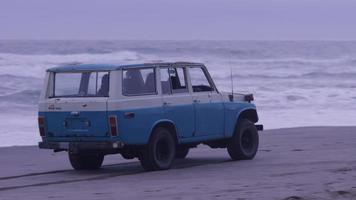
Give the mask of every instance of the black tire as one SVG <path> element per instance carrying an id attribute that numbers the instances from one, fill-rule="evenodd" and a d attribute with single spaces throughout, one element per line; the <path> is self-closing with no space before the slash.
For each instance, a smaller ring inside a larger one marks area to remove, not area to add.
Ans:
<path id="1" fill-rule="evenodd" d="M 139 159 L 143 168 L 148 171 L 169 169 L 173 163 L 176 151 L 176 143 L 172 133 L 167 128 L 159 127 L 154 130 L 148 144 L 142 150 L 139 156 Z"/>
<path id="2" fill-rule="evenodd" d="M 182 159 L 186 158 L 187 154 L 188 156 L 189 151 L 189 147 L 178 147 L 176 151 L 175 158 Z"/>
<path id="3" fill-rule="evenodd" d="M 120 153 L 123 158 L 126 159 L 135 159 L 133 158 L 137 157 L 134 152 L 134 150 L 130 149 L 123 149 L 121 153 Z"/>
<path id="4" fill-rule="evenodd" d="M 227 147 L 228 152 L 230 156 L 233 160 L 249 160 L 254 158 L 257 152 L 259 143 L 259 139 L 258 132 L 253 122 L 250 121 L 246 119 L 241 119 L 238 123 L 235 132 L 233 136 L 229 141 Z"/>
<path id="5" fill-rule="evenodd" d="M 102 164 L 104 159 L 104 155 L 100 154 L 90 154 L 86 155 L 86 154 L 73 153 L 69 153 L 69 159 L 72 167 L 76 170 L 95 170 L 100 168 Z"/>
<path id="6" fill-rule="evenodd" d="M 132 154 L 127 152 L 123 152 L 122 154 L 121 152 L 121 156 L 125 159 L 133 159 L 136 157 Z"/>

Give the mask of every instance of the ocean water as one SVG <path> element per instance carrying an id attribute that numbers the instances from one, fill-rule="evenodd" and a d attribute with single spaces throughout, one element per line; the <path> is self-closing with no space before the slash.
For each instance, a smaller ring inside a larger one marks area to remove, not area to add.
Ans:
<path id="1" fill-rule="evenodd" d="M 209 70 L 219 90 L 224 91 L 231 91 L 230 68 L 233 72 L 234 92 L 254 93 L 260 117 L 260 123 L 264 124 L 266 129 L 303 126 L 325 126 L 356 125 L 356 42 L 290 41 L 286 42 L 276 41 L 24 41 L 0 41 L 0 146 L 27 145 L 35 144 L 40 140 L 37 129 L 37 103 L 42 86 L 45 69 L 60 64 L 72 62 L 91 63 L 135 63 L 165 61 L 191 61 L 205 63 Z"/>

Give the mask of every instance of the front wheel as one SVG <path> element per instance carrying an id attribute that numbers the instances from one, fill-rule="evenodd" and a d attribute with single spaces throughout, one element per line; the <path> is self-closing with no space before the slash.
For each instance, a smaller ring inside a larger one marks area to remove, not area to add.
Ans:
<path id="1" fill-rule="evenodd" d="M 175 140 L 169 129 L 164 128 L 160 127 L 155 129 L 152 135 L 148 144 L 142 149 L 140 154 L 139 159 L 143 168 L 148 171 L 169 169 L 173 162 L 176 152 L 176 145 Z"/>
<path id="2" fill-rule="evenodd" d="M 102 164 L 104 159 L 104 155 L 100 154 L 88 154 L 72 153 L 70 152 L 68 153 L 70 162 L 72 166 L 75 170 L 93 170 L 98 169 L 100 168 Z"/>
<path id="3" fill-rule="evenodd" d="M 254 124 L 250 121 L 246 119 L 241 119 L 238 123 L 234 134 L 230 140 L 229 141 L 227 147 L 228 152 L 230 156 L 233 160 L 249 160 L 254 158 L 257 152 L 259 143 L 259 139 L 258 132 Z"/>

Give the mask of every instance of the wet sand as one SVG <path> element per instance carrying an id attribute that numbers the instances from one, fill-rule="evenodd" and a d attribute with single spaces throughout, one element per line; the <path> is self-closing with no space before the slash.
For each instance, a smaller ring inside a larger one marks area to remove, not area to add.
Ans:
<path id="1" fill-rule="evenodd" d="M 77 172 L 71 169 L 66 152 L 54 153 L 49 150 L 41 150 L 36 147 L 16 147 L 0 148 L 0 200 L 15 199 L 75 199 L 79 200 L 104 199 L 264 199 L 286 199 L 290 200 L 307 199 L 356 199 L 356 127 L 308 127 L 304 128 L 278 129 L 265 131 L 260 134 L 260 149 L 255 159 L 250 161 L 231 161 L 225 149 L 213 149 L 203 146 L 193 149 L 185 160 L 177 160 L 171 170 L 164 171 L 148 172 L 143 171 L 137 160 L 123 160 L 120 155 L 110 155 L 105 158 L 102 170 Z"/>

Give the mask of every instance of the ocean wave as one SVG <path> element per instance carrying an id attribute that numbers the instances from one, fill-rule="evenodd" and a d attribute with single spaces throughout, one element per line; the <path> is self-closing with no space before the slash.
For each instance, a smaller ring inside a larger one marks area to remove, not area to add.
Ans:
<path id="1" fill-rule="evenodd" d="M 290 66 L 307 65 L 343 65 L 354 64 L 356 63 L 356 59 L 347 57 L 337 58 L 326 58 L 318 59 L 304 58 L 300 58 L 296 57 L 298 58 L 273 58 L 263 59 L 265 58 L 258 59 L 260 58 L 252 59 L 236 59 L 226 60 L 225 63 L 227 65 L 249 64 L 254 65 L 258 64 L 260 65 L 264 64 L 269 66 L 278 65 L 283 65 L 286 67 Z M 279 66 L 275 66 L 273 67 L 277 67 Z"/>
<path id="2" fill-rule="evenodd" d="M 303 73 L 299 75 L 283 74 L 272 75 L 265 74 L 267 75 L 259 74 L 235 74 L 234 73 L 233 78 L 240 79 L 252 79 L 250 80 L 259 79 L 301 79 L 305 78 L 309 79 L 316 78 L 326 78 L 347 79 L 355 79 L 356 77 L 356 73 L 339 73 L 319 72 L 311 72 L 309 73 Z M 227 75 L 223 76 L 215 76 L 219 79 L 230 80 L 231 76 L 232 75 Z"/>
<path id="3" fill-rule="evenodd" d="M 10 74 L 4 73 L 6 74 L 0 74 L 0 80 L 1 82 L 6 81 L 10 81 L 19 80 L 23 81 L 36 80 L 43 80 L 36 77 L 31 77 L 19 75 Z"/>
<path id="4" fill-rule="evenodd" d="M 124 50 L 125 51 L 121 51 L 106 53 L 84 53 L 62 54 L 42 54 L 30 55 L 26 54 L 4 53 L 0 53 L 0 57 L 4 60 L 10 60 L 8 61 L 15 60 L 21 58 L 31 61 L 53 61 L 57 63 L 58 59 L 63 60 L 79 60 L 84 59 L 90 57 L 98 57 L 98 59 L 112 59 L 125 60 L 130 59 L 128 60 L 144 58 L 139 53 L 134 51 Z"/>
<path id="5" fill-rule="evenodd" d="M 307 98 L 303 96 L 295 95 L 287 95 L 286 98 L 288 101 L 293 101 L 291 102 L 302 100 L 307 100 Z"/>
<path id="6" fill-rule="evenodd" d="M 340 72 L 335 73 L 327 72 L 310 72 L 312 73 L 307 73 L 302 75 L 301 77 L 316 78 L 348 78 L 355 79 L 356 77 L 356 73 L 350 72 L 344 72 L 338 73 Z"/>
<path id="7" fill-rule="evenodd" d="M 26 77 L 27 76 L 18 75 L 4 74 L 0 74 L 0 82 L 2 83 L 0 89 L 0 97 L 9 95 L 26 90 L 37 90 L 41 88 L 42 88 L 43 80 L 42 78 Z"/>
<path id="8" fill-rule="evenodd" d="M 205 63 L 217 86 L 221 90 L 231 91 L 230 74 L 230 67 L 233 68 L 234 77 L 238 80 L 234 81 L 234 90 L 245 93 L 254 93 L 256 103 L 260 117 L 260 123 L 270 127 L 287 126 L 291 124 L 306 125 L 304 114 L 308 113 L 308 124 L 331 125 L 354 124 L 353 120 L 356 116 L 355 90 L 356 86 L 356 42 L 274 42 L 234 41 L 4 41 L 0 41 L 0 114 L 4 122 L 1 131 L 10 133 L 14 131 L 21 132 L 14 140 L 13 144 L 28 137 L 29 133 L 37 130 L 36 121 L 37 105 L 46 69 L 65 63 L 77 62 L 84 63 L 139 63 L 155 61 L 177 61 L 181 60 Z M 346 116 L 347 122 L 343 118 L 335 119 L 335 113 L 341 113 Z M 20 116 L 22 123 L 17 123 Z"/>
<path id="9" fill-rule="evenodd" d="M 3 102 L 8 102 L 20 104 L 29 104 L 34 105 L 38 103 L 39 98 L 40 94 L 40 90 L 22 90 L 24 91 L 17 92 L 10 94 L 4 95 L 0 95 L 0 101 Z"/>
<path id="10" fill-rule="evenodd" d="M 34 77 L 39 78 L 43 78 L 45 70 L 48 68 L 63 64 L 64 63 L 71 63 L 75 62 L 84 63 L 120 63 L 124 64 L 129 63 L 134 63 L 149 62 L 150 60 L 157 59 L 156 57 L 148 55 L 143 55 L 136 52 L 130 51 L 122 51 L 118 52 L 104 54 L 88 54 L 90 53 L 80 54 L 62 55 L 54 54 L 32 55 L 24 55 L 4 53 L 0 54 L 0 56 L 5 59 L 0 60 L 0 75 L 5 74 L 17 76 Z"/>

